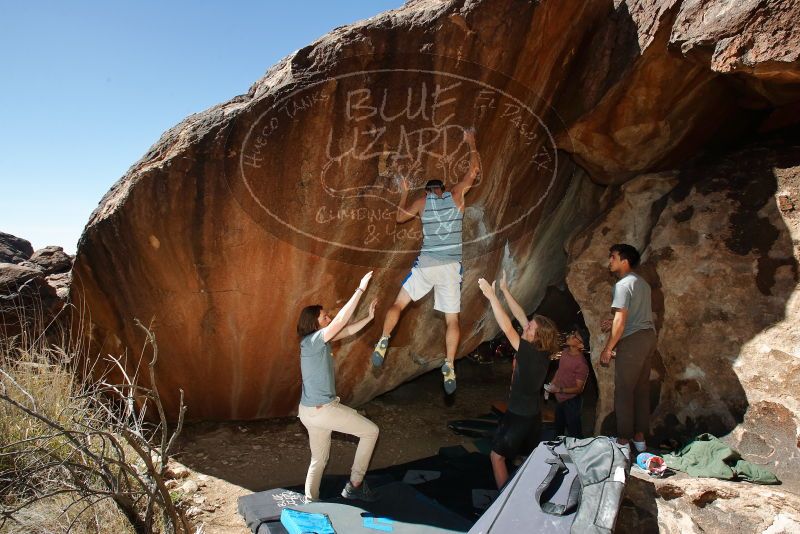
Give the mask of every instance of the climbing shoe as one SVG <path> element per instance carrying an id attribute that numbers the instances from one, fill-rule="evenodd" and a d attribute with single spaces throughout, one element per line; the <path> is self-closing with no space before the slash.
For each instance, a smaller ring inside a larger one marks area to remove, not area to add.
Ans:
<path id="1" fill-rule="evenodd" d="M 379 495 L 368 486 L 368 485 L 365 479 L 359 487 L 354 487 L 350 481 L 348 481 L 341 494 L 344 498 L 352 500 L 359 500 L 367 502 L 373 502 L 379 500 Z"/>
<path id="2" fill-rule="evenodd" d="M 456 389 L 456 377 L 455 372 L 453 368 L 450 363 L 446 360 L 441 369 L 443 375 L 444 387 L 445 391 L 448 395 L 453 393 Z"/>
<path id="3" fill-rule="evenodd" d="M 382 336 L 376 345 L 374 351 L 372 355 L 372 363 L 374 367 L 380 367 L 383 363 L 385 358 L 385 354 L 388 348 L 389 340 L 389 336 Z"/>

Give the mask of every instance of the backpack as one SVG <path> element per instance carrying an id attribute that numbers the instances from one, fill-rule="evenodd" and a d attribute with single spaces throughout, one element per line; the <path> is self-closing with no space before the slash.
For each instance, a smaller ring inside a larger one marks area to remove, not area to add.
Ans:
<path id="1" fill-rule="evenodd" d="M 535 531 L 544 534 L 571 533 L 580 534 L 603 534 L 613 532 L 630 468 L 628 445 L 618 445 L 614 439 L 600 436 L 595 438 L 579 439 L 562 437 L 554 441 L 540 443 L 503 489 L 496 500 L 470 530 L 470 534 L 494 534 Z"/>
<path id="2" fill-rule="evenodd" d="M 614 438 L 600 436 L 592 438 L 581 439 L 571 438 L 562 438 L 568 455 L 576 469 L 581 488 L 579 501 L 571 529 L 572 533 L 592 533 L 603 534 L 613 532 L 620 507 L 624 490 L 630 471 L 630 452 L 629 445 L 619 445 Z M 552 469 L 562 469 L 561 458 L 552 452 Z M 545 511 L 545 504 L 540 504 L 546 513 L 559 513 L 561 508 L 555 507 Z"/>

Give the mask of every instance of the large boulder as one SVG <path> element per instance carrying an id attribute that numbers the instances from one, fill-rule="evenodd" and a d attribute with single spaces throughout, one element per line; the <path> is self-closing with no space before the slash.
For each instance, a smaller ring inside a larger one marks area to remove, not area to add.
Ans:
<path id="1" fill-rule="evenodd" d="M 0 262 L 7 263 L 19 263 L 30 259 L 34 252 L 31 243 L 24 239 L 0 231 Z"/>
<path id="2" fill-rule="evenodd" d="M 52 332 L 67 324 L 54 321 L 60 314 L 68 298 L 71 279 L 70 271 L 72 264 L 72 258 L 64 252 L 62 247 L 51 246 L 35 251 L 27 240 L 0 231 L 0 341 L 25 333 L 25 339 L 32 340 L 39 339 L 41 333 Z"/>
<path id="3" fill-rule="evenodd" d="M 391 168 L 394 161 L 409 168 L 418 193 L 426 178 L 439 177 L 450 186 L 458 180 L 469 162 L 460 131 L 476 126 L 483 173 L 469 196 L 466 215 L 461 355 L 498 331 L 475 282 L 479 276 L 495 277 L 501 266 L 512 272 L 512 287 L 532 312 L 549 286 L 563 282 L 566 265 L 563 242 L 608 206 L 615 196 L 602 186 L 622 183 L 637 174 L 679 167 L 702 146 L 725 143 L 758 126 L 775 107 L 769 101 L 759 110 L 741 108 L 754 92 L 747 84 L 730 83 L 729 76 L 752 76 L 749 70 L 723 74 L 679 52 L 670 39 L 681 3 L 676 1 L 494 0 L 464 2 L 424 0 L 335 31 L 281 61 L 243 95 L 187 119 L 169 131 L 103 198 L 81 237 L 74 269 L 73 298 L 91 317 L 86 326 L 97 354 L 125 354 L 133 376 L 145 338 L 132 319 L 151 325 L 159 345 L 158 381 L 165 406 L 174 415 L 183 388 L 191 418 L 246 419 L 288 414 L 296 408 L 300 387 L 294 326 L 300 307 L 309 304 L 340 305 L 367 269 L 376 273 L 366 299 L 379 298 L 378 319 L 364 334 L 336 346 L 338 394 L 357 404 L 439 365 L 443 356 L 443 318 L 432 311 L 430 299 L 408 308 L 393 338 L 386 366 L 378 373 L 370 368 L 369 355 L 382 319 L 419 247 L 419 223 L 396 225 L 393 218 L 400 192 Z"/>
<path id="4" fill-rule="evenodd" d="M 682 53 L 709 67 L 715 72 L 726 73 L 738 72 L 747 74 L 747 80 L 761 90 L 800 83 L 800 28 L 796 25 L 800 17 L 800 4 L 792 0 L 721 2 L 713 0 L 693 0 L 681 2 L 670 37 L 670 44 L 679 47 Z M 754 84 L 757 79 L 763 84 Z M 765 96 L 771 95 L 767 89 Z"/>
<path id="5" fill-rule="evenodd" d="M 800 483 L 800 455 L 797 438 L 800 433 L 800 306 L 798 263 L 800 256 L 800 212 L 793 207 L 800 195 L 800 147 L 780 143 L 755 146 L 701 161 L 679 171 L 638 177 L 625 184 L 612 208 L 571 242 L 567 284 L 581 307 L 592 335 L 593 360 L 600 388 L 596 432 L 613 433 L 613 367 L 601 367 L 596 363 L 606 338 L 598 326 L 610 313 L 612 279 L 606 268 L 609 245 L 625 241 L 644 251 L 640 272 L 652 285 L 658 344 L 651 375 L 653 398 L 653 429 L 687 437 L 704 431 L 723 436 L 752 460 L 772 467 L 785 482 Z"/>
<path id="6" fill-rule="evenodd" d="M 69 294 L 72 277 L 71 271 L 63 272 L 51 274 L 45 277 L 46 282 L 55 290 L 58 297 L 66 302 L 69 300 Z"/>
<path id="7" fill-rule="evenodd" d="M 53 320 L 66 304 L 59 296 L 55 288 L 49 284 L 43 272 L 35 267 L 11 263 L 0 263 L 0 342 L 24 333 L 27 341 L 36 339 L 51 326 Z"/>
<path id="8" fill-rule="evenodd" d="M 785 488 L 711 479 L 680 476 L 663 479 L 650 478 L 634 470 L 628 482 L 616 528 L 617 532 L 661 533 L 666 534 L 728 534 L 734 532 L 781 534 L 800 532 L 800 496 Z"/>
<path id="9" fill-rule="evenodd" d="M 34 252 L 30 257 L 29 261 L 39 266 L 46 275 L 51 275 L 65 273 L 71 270 L 73 258 L 64 252 L 63 248 L 59 246 L 48 246 Z"/>

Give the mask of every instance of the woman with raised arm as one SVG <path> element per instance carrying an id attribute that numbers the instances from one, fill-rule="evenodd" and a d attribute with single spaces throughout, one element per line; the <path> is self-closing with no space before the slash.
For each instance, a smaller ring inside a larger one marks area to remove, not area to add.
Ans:
<path id="1" fill-rule="evenodd" d="M 348 301 L 332 320 L 321 305 L 307 306 L 301 311 L 297 325 L 297 332 L 300 339 L 300 354 L 302 381 L 302 394 L 298 411 L 299 418 L 308 431 L 311 454 L 311 459 L 305 484 L 305 495 L 307 499 L 318 500 L 321 478 L 329 457 L 332 431 L 358 436 L 359 440 L 349 480 L 342 492 L 342 497 L 372 502 L 379 497 L 370 489 L 364 479 L 379 433 L 378 427 L 355 410 L 342 404 L 336 395 L 333 356 L 330 343 L 357 333 L 373 319 L 377 300 L 370 302 L 368 316 L 352 324 L 348 324 L 372 276 L 372 270 L 362 278 L 358 287 Z"/>
<path id="2" fill-rule="evenodd" d="M 521 337 L 515 330 L 496 293 L 494 281 L 491 285 L 481 277 L 477 283 L 484 295 L 490 302 L 496 321 L 516 352 L 515 356 L 507 410 L 494 435 L 490 457 L 494 476 L 498 488 L 503 488 L 509 477 L 506 459 L 512 459 L 521 452 L 526 441 L 531 437 L 538 441 L 541 420 L 539 395 L 545 380 L 551 354 L 559 350 L 557 327 L 550 318 L 536 314 L 529 322 L 522 308 L 510 293 L 504 272 L 500 286 L 511 311 L 522 327 L 523 331 Z"/>

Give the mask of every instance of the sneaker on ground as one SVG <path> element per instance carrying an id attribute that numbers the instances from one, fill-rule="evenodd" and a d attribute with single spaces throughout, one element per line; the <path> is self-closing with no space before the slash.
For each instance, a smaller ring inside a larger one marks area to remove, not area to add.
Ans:
<path id="1" fill-rule="evenodd" d="M 348 481 L 341 494 L 343 498 L 354 500 L 359 500 L 367 502 L 373 502 L 379 500 L 379 495 L 368 486 L 368 485 L 365 479 L 359 487 L 354 487 L 350 481 Z"/>
<path id="2" fill-rule="evenodd" d="M 446 359 L 441 369 L 443 375 L 444 387 L 445 391 L 448 395 L 453 393 L 456 389 L 456 377 L 455 372 L 453 368 Z"/>
<path id="3" fill-rule="evenodd" d="M 383 336 L 379 340 L 374 349 L 372 356 L 372 364 L 376 367 L 380 367 L 383 363 L 385 358 L 385 354 L 388 348 L 389 340 L 389 336 Z"/>

